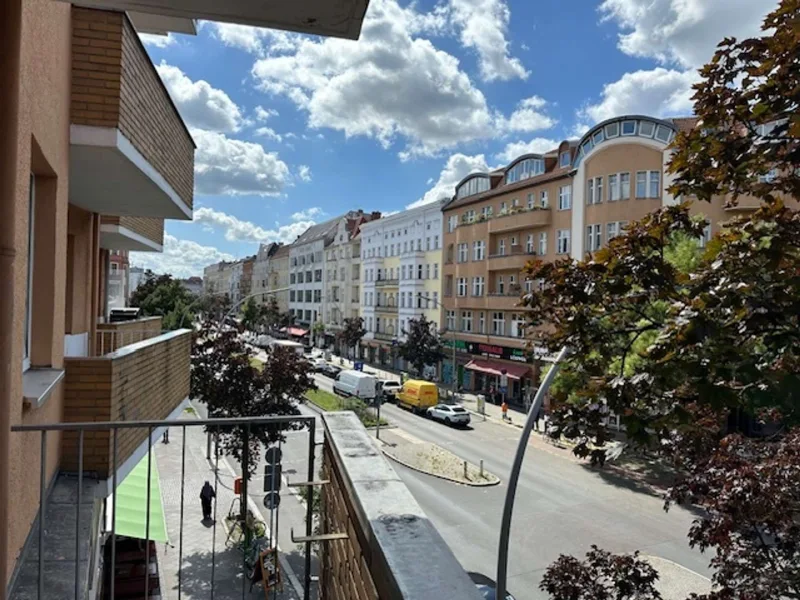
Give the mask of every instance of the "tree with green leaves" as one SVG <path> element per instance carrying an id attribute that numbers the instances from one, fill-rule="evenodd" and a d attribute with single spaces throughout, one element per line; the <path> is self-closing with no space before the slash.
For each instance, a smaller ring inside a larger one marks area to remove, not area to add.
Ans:
<path id="1" fill-rule="evenodd" d="M 242 325 L 246 330 L 256 332 L 264 324 L 265 318 L 263 307 L 255 301 L 252 297 L 247 300 L 242 308 L 241 315 L 242 315 L 241 320 Z"/>
<path id="2" fill-rule="evenodd" d="M 400 357 L 410 363 L 418 376 L 422 376 L 426 366 L 437 365 L 444 357 L 442 342 L 436 330 L 436 323 L 427 319 L 423 314 L 417 319 L 409 319 L 409 329 L 403 332 L 407 339 L 398 346 L 398 353 Z"/>
<path id="3" fill-rule="evenodd" d="M 234 331 L 220 331 L 216 322 L 207 321 L 194 337 L 191 362 L 191 396 L 207 405 L 209 418 L 234 418 L 300 415 L 296 400 L 304 397 L 306 391 L 316 388 L 308 362 L 291 349 L 278 346 L 267 348 L 267 359 L 262 369 L 253 365 L 254 354 Z M 256 470 L 262 448 L 284 439 L 283 433 L 291 426 L 250 426 L 249 433 L 244 426 L 219 427 L 220 452 L 231 456 L 242 465 L 246 440 L 248 449 L 248 476 L 252 477 Z M 209 431 L 216 435 L 217 427 Z"/>
<path id="4" fill-rule="evenodd" d="M 191 323 L 194 318 L 193 306 L 195 302 L 195 296 L 188 291 L 180 281 L 173 279 L 170 274 L 158 275 L 147 269 L 141 283 L 132 294 L 130 301 L 131 306 L 140 308 L 140 316 L 163 316 L 162 327 L 166 329 L 174 329 L 180 327 L 182 323 Z"/>
<path id="5" fill-rule="evenodd" d="M 550 324 L 544 341 L 552 350 L 566 345 L 573 354 L 560 381 L 554 422 L 558 434 L 577 440 L 576 453 L 597 459 L 607 442 L 606 417 L 610 411 L 622 417 L 630 445 L 654 447 L 676 466 L 679 476 L 669 491 L 666 505 L 690 504 L 703 509 L 688 532 L 690 546 L 712 551 L 713 591 L 695 598 L 706 600 L 775 600 L 800 597 L 800 274 L 800 213 L 786 206 L 800 196 L 800 110 L 797 91 L 800 82 L 800 0 L 784 0 L 765 20 L 763 38 L 723 41 L 695 87 L 695 112 L 700 120 L 697 127 L 676 137 L 670 170 L 675 176 L 671 194 L 698 202 L 717 201 L 722 194 L 735 204 L 743 195 L 760 200 L 761 208 L 749 216 L 732 219 L 698 257 L 679 245 L 700 236 L 700 224 L 689 216 L 689 204 L 667 207 L 631 226 L 584 262 L 532 263 L 527 274 L 546 281 L 545 291 L 526 297 L 535 324 Z M 623 570 L 609 570 L 609 558 L 598 555 L 581 560 L 563 557 L 549 568 L 540 586 L 556 600 L 595 599 L 598 576 L 621 598 L 656 599 L 651 576 L 640 564 L 628 563 Z"/>
<path id="6" fill-rule="evenodd" d="M 320 339 L 325 333 L 325 324 L 321 321 L 315 321 L 311 327 L 312 340 L 314 344 L 318 344 Z"/>
<path id="7" fill-rule="evenodd" d="M 364 325 L 364 319 L 361 317 L 354 317 L 350 318 L 345 318 L 343 322 L 343 328 L 338 336 L 346 348 L 353 350 L 357 347 L 366 332 Z"/>

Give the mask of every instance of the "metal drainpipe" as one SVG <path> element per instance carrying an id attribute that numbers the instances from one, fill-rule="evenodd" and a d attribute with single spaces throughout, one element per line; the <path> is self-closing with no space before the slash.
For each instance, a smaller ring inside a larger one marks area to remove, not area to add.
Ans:
<path id="1" fill-rule="evenodd" d="M 18 163 L 17 130 L 19 120 L 20 68 L 20 57 L 22 6 L 21 0 L 5 0 L 0 3 L 0 77 L 3 83 L 0 95 L 0 175 L 0 280 L 7 284 L 0 286 L 0 527 L 6 527 L 8 522 L 9 474 L 8 468 L 11 418 L 11 399 L 12 361 L 14 333 L 13 310 L 15 287 L 6 283 L 14 280 L 16 201 L 16 180 Z M 7 570 L 8 560 L 8 536 L 0 534 L 0 598 L 4 598 L 9 575 Z"/>

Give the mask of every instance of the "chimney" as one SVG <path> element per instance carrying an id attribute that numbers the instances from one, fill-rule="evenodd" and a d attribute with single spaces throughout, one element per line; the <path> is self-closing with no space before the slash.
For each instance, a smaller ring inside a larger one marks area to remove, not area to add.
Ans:
<path id="1" fill-rule="evenodd" d="M 381 212 L 379 211 L 373 211 L 370 216 L 371 220 L 377 220 L 381 218 Z"/>

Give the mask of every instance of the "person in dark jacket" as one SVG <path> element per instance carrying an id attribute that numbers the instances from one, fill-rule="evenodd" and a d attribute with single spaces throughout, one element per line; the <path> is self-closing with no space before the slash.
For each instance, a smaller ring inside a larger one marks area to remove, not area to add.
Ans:
<path id="1" fill-rule="evenodd" d="M 203 514 L 203 520 L 207 521 L 211 519 L 212 507 L 212 499 L 215 498 L 216 494 L 213 488 L 208 481 L 205 481 L 200 493 L 200 496 Z"/>

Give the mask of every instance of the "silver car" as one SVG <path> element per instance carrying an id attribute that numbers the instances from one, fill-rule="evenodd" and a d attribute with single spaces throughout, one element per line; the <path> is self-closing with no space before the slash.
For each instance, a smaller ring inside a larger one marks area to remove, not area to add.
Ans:
<path id="1" fill-rule="evenodd" d="M 439 404 L 427 409 L 427 414 L 429 418 L 441 421 L 448 425 L 456 425 L 465 426 L 469 424 L 471 419 L 468 411 L 462 405 L 455 405 Z"/>

